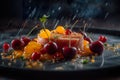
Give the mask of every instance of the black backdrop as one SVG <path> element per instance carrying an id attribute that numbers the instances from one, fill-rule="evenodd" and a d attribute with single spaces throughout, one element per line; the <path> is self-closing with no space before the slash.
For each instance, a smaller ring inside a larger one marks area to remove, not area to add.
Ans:
<path id="1" fill-rule="evenodd" d="M 109 15 L 114 15 L 118 14 L 119 16 L 120 12 L 120 10 L 119 6 L 120 8 L 119 2 L 120 4 L 120 0 L 1 0 L 0 3 L 0 18 L 24 18 L 22 19 L 29 18 L 37 18 L 44 14 L 48 14 L 49 11 L 49 14 L 53 17 L 61 18 L 60 17 L 62 16 L 67 17 L 65 16 L 72 17 L 76 14 L 76 13 L 78 9 L 79 14 L 76 16 L 81 17 L 87 18 L 92 17 L 94 18 L 94 17 L 98 18 L 96 17 L 101 17 L 101 18 L 105 16 L 106 13 L 109 13 Z M 52 9 L 56 9 L 56 7 L 60 7 L 57 5 L 62 5 L 62 7 L 58 8 L 62 10 L 60 11 L 55 11 L 55 12 L 53 15 L 52 10 Z M 92 7 L 91 5 L 92 3 Z"/>

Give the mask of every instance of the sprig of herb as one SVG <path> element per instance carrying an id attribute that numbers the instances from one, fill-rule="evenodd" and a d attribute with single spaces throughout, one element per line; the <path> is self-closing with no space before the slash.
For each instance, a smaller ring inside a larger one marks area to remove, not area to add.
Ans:
<path id="1" fill-rule="evenodd" d="M 49 40 L 50 40 L 49 36 L 45 29 L 46 29 L 46 26 L 45 25 L 47 21 L 49 16 L 45 15 L 44 15 L 39 19 L 42 24 L 44 31 L 47 35 Z"/>
<path id="2" fill-rule="evenodd" d="M 24 56 L 21 56 L 20 58 L 21 60 L 25 60 Z"/>
<path id="3" fill-rule="evenodd" d="M 86 64 L 90 61 L 88 59 L 84 59 L 80 62 L 82 62 L 82 64 Z"/>

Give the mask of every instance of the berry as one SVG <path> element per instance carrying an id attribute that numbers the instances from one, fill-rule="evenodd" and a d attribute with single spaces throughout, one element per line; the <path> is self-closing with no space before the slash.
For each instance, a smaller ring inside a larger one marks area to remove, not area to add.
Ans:
<path id="1" fill-rule="evenodd" d="M 28 37 L 21 37 L 21 41 L 25 42 L 24 43 L 24 47 L 25 46 L 31 41 Z"/>
<path id="2" fill-rule="evenodd" d="M 11 45 L 14 50 L 19 50 L 23 48 L 24 43 L 22 41 L 18 39 L 14 39 L 13 41 L 12 39 Z"/>
<path id="3" fill-rule="evenodd" d="M 47 43 L 44 45 L 44 47 L 45 51 L 49 54 L 53 54 L 57 52 L 58 48 L 57 44 L 55 42 L 51 41 Z"/>
<path id="4" fill-rule="evenodd" d="M 86 40 L 90 43 L 92 43 L 92 39 L 89 37 L 85 37 L 84 40 Z"/>
<path id="5" fill-rule="evenodd" d="M 100 41 L 94 41 L 96 42 L 92 42 L 90 45 L 90 50 L 96 54 L 100 55 L 100 53 L 101 55 L 104 49 L 103 43 Z"/>
<path id="6" fill-rule="evenodd" d="M 85 32 L 81 31 L 79 32 L 85 37 L 83 38 L 87 37 L 87 34 Z"/>
<path id="7" fill-rule="evenodd" d="M 70 35 L 72 33 L 71 29 L 66 29 L 65 33 L 66 35 Z"/>
<path id="8" fill-rule="evenodd" d="M 64 34 L 65 32 L 65 30 L 63 26 L 57 26 L 56 30 L 55 28 L 56 32 L 57 32 L 61 34 Z"/>
<path id="9" fill-rule="evenodd" d="M 9 44 L 5 42 L 3 45 L 3 48 L 4 52 L 8 52 L 8 50 L 10 47 L 10 45 Z"/>
<path id="10" fill-rule="evenodd" d="M 39 60 L 40 56 L 41 55 L 37 52 L 34 52 L 33 54 L 32 52 L 31 59 L 37 61 L 35 60 Z"/>
<path id="11" fill-rule="evenodd" d="M 41 54 L 45 54 L 46 52 L 46 51 L 43 47 L 40 51 Z"/>
<path id="12" fill-rule="evenodd" d="M 101 35 L 101 37 L 100 35 L 98 40 L 104 43 L 107 41 L 107 37 Z"/>
<path id="13" fill-rule="evenodd" d="M 73 59 L 75 57 L 77 50 L 75 47 L 64 47 L 62 48 L 63 54 L 63 55 L 67 61 L 68 60 Z"/>

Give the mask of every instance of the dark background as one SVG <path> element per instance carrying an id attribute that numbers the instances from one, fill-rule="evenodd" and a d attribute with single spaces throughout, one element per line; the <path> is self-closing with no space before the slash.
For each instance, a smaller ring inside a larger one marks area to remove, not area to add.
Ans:
<path id="1" fill-rule="evenodd" d="M 106 14 L 107 15 L 118 15 L 120 14 L 120 10 L 119 6 L 120 8 L 119 2 L 120 4 L 120 0 L 1 0 L 0 3 L 0 16 L 1 20 L 3 18 L 16 18 L 21 19 L 21 18 L 23 19 L 30 18 L 34 19 L 32 18 L 38 18 L 42 16 L 43 14 L 47 14 L 51 16 L 53 18 L 59 18 L 63 17 L 67 18 L 67 17 L 71 18 L 76 14 L 77 17 L 90 18 L 104 18 Z M 59 10 L 56 9 L 61 9 Z"/>
<path id="2" fill-rule="evenodd" d="M 49 28 L 52 28 L 59 19 L 59 24 L 62 25 L 66 24 L 67 21 L 69 23 L 67 24 L 72 24 L 77 19 L 82 20 L 78 23 L 83 24 L 78 26 L 79 27 L 85 26 L 84 25 L 84 21 L 89 24 L 89 22 L 91 27 L 96 27 L 113 29 L 120 30 L 120 4 L 120 0 L 1 0 L 0 3 L 0 31 L 3 31 L 9 28 L 9 29 L 16 28 L 18 29 L 21 28 L 26 22 L 26 26 L 27 24 L 29 28 L 34 26 L 40 17 L 44 15 L 44 14 L 49 15 L 50 15 L 49 20 L 51 20 L 50 24 L 52 24 L 48 26 L 52 26 Z M 74 17 L 74 21 L 73 19 Z M 31 20 L 33 21 L 30 21 Z M 64 20 L 66 21 L 63 21 Z"/>
<path id="3" fill-rule="evenodd" d="M 53 18 L 61 19 L 62 17 L 66 18 L 70 18 L 71 20 L 75 14 L 77 18 L 83 18 L 87 19 L 91 18 L 95 19 L 93 22 L 92 26 L 98 27 L 110 27 L 110 29 L 113 29 L 120 30 L 120 0 L 0 0 L 0 32 L 4 31 L 2 30 L 7 30 L 7 29 L 11 30 L 13 28 L 21 28 L 21 25 L 18 20 L 20 20 L 19 19 L 23 21 L 27 19 L 37 19 L 43 15 L 43 14 L 47 14 L 51 16 L 49 17 L 55 19 Z M 119 78 L 117 79 L 119 80 Z"/>

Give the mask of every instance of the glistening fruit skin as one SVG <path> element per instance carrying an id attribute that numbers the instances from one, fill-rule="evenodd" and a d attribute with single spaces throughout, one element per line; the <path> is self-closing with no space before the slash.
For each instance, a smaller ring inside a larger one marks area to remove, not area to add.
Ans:
<path id="1" fill-rule="evenodd" d="M 67 60 L 70 60 L 74 58 L 76 54 L 77 50 L 76 47 L 70 47 L 66 46 L 68 47 L 63 47 L 62 49 L 64 58 Z"/>
<path id="2" fill-rule="evenodd" d="M 50 41 L 44 45 L 44 47 L 45 51 L 49 54 L 53 54 L 57 52 L 58 48 L 57 44 L 55 42 L 51 41 Z"/>
<path id="3" fill-rule="evenodd" d="M 93 42 L 91 38 L 89 37 L 85 37 L 84 40 L 86 40 L 90 43 L 92 43 Z"/>
<path id="4" fill-rule="evenodd" d="M 92 42 L 90 45 L 90 50 L 95 53 L 95 54 L 100 55 L 103 53 L 104 47 L 102 42 L 100 41 L 94 41 L 96 42 Z"/>
<path id="5" fill-rule="evenodd" d="M 81 31 L 79 32 L 85 37 L 83 38 L 87 37 L 87 34 L 85 32 Z"/>
<path id="6" fill-rule="evenodd" d="M 8 50 L 10 47 L 10 45 L 9 44 L 5 42 L 3 45 L 3 48 L 4 52 L 8 52 Z"/>
<path id="7" fill-rule="evenodd" d="M 35 52 L 31 55 L 31 59 L 34 60 L 39 60 L 40 56 L 41 55 L 37 52 Z"/>
<path id="8" fill-rule="evenodd" d="M 28 37 L 23 36 L 22 38 L 21 36 L 21 41 L 25 42 L 24 43 L 24 47 L 25 46 L 31 41 Z"/>
<path id="9" fill-rule="evenodd" d="M 13 39 L 15 40 L 12 40 L 11 45 L 14 50 L 18 50 L 22 49 L 22 48 L 24 44 L 21 40 L 17 39 Z"/>
<path id="10" fill-rule="evenodd" d="M 66 29 L 65 32 L 66 35 L 70 35 L 72 33 L 71 29 Z"/>
<path id="11" fill-rule="evenodd" d="M 102 36 L 99 36 L 98 40 L 104 43 L 107 41 L 107 37 L 100 35 Z"/>

